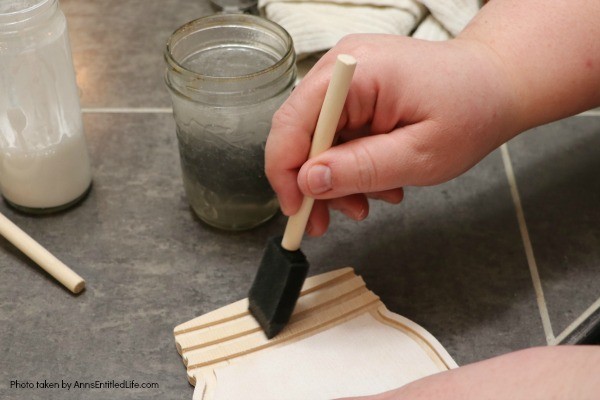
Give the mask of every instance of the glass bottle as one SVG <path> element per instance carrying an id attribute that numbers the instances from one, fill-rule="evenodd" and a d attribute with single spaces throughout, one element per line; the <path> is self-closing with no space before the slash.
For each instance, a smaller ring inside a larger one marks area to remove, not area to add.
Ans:
<path id="1" fill-rule="evenodd" d="M 37 213 L 51 212 L 63 209 L 77 202 L 84 197 L 91 185 L 91 169 L 83 130 L 81 113 L 65 18 L 56 0 L 2 0 L 0 4 L 0 190 L 8 203 L 23 211 Z"/>
<path id="2" fill-rule="evenodd" d="M 195 213 L 209 225 L 228 230 L 239 230 L 252 228 L 272 217 L 278 209 L 278 203 L 264 173 L 264 147 L 274 113 L 289 95 L 296 80 L 295 55 L 291 38 L 285 30 L 273 22 L 248 14 L 219 14 L 192 21 L 175 31 L 168 41 L 165 53 L 167 66 L 165 79 L 171 95 L 177 132 L 184 185 L 188 199 Z"/>

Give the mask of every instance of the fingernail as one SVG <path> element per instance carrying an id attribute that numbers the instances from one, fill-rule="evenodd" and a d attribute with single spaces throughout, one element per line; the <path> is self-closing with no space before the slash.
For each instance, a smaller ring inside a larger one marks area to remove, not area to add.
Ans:
<path id="1" fill-rule="evenodd" d="M 355 219 L 355 214 L 352 210 L 344 208 L 341 208 L 337 210 L 339 211 L 348 217 L 352 219 Z"/>
<path id="2" fill-rule="evenodd" d="M 279 206 L 282 213 L 282 214 L 286 216 L 290 216 L 290 211 L 286 204 L 283 204 L 280 200 L 279 202 Z"/>
<path id="3" fill-rule="evenodd" d="M 357 220 L 360 221 L 364 220 L 366 217 L 368 213 L 368 208 L 364 207 L 362 207 L 360 212 L 357 217 Z"/>
<path id="4" fill-rule="evenodd" d="M 331 189 L 332 187 L 331 171 L 329 167 L 322 165 L 315 165 L 308 170 L 307 177 L 309 190 L 314 194 L 320 194 L 325 192 Z"/>
<path id="5" fill-rule="evenodd" d="M 353 209 L 350 209 L 342 208 L 338 210 L 348 217 L 352 219 L 357 221 L 361 221 L 366 217 L 367 213 L 367 209 L 363 207 L 358 213 Z"/>

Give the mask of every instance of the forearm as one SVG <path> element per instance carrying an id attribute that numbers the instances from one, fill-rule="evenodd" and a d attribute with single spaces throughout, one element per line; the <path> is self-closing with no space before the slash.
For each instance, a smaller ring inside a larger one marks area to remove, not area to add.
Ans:
<path id="1" fill-rule="evenodd" d="M 600 18 L 600 2 L 596 0 L 491 0 L 459 36 L 459 40 L 465 39 L 483 45 L 498 64 L 503 78 L 510 84 L 517 117 L 518 131 L 568 116 L 600 105 Z"/>
<path id="2" fill-rule="evenodd" d="M 556 346 L 529 349 L 501 356 L 421 379 L 398 389 L 371 397 L 370 400 L 421 400 L 439 399 L 454 400 L 513 399 L 597 400 L 600 393 L 600 346 Z"/>

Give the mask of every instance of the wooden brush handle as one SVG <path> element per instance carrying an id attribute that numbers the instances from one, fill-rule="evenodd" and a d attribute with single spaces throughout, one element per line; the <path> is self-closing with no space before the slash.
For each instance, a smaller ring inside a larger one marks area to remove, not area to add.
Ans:
<path id="1" fill-rule="evenodd" d="M 66 287 L 73 293 L 79 293 L 85 288 L 85 281 L 77 274 L 59 260 L 12 222 L 2 214 L 0 212 L 0 234 L 24 253 L 32 260 Z"/>
<path id="2" fill-rule="evenodd" d="M 330 148 L 333 142 L 337 127 L 350 86 L 356 65 L 356 60 L 352 56 L 343 54 L 338 56 L 319 116 L 312 142 L 309 159 L 317 155 Z M 305 196 L 298 212 L 289 218 L 282 240 L 282 247 L 287 250 L 294 251 L 299 249 L 309 216 L 315 199 Z"/>

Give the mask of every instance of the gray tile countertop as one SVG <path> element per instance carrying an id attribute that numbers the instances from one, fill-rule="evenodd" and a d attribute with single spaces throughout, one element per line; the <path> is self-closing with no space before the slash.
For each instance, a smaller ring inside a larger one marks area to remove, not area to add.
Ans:
<path id="1" fill-rule="evenodd" d="M 186 21 L 214 12 L 206 1 L 161 0 L 93 1 L 61 0 L 68 19 L 74 59 L 80 85 L 85 129 L 93 164 L 94 182 L 90 196 L 75 209 L 49 216 L 33 217 L 14 212 L 2 201 L 0 211 L 87 279 L 88 287 L 81 295 L 72 295 L 4 240 L 0 238 L 0 399 L 191 399 L 192 390 L 173 340 L 172 329 L 180 323 L 246 296 L 268 236 L 282 232 L 286 220 L 280 215 L 256 230 L 230 234 L 204 226 L 188 207 L 181 180 L 174 123 L 163 79 L 162 49 L 169 33 Z M 368 219 L 358 224 L 334 214 L 329 234 L 319 239 L 308 239 L 303 246 L 314 274 L 352 265 L 391 310 L 416 321 L 436 336 L 460 365 L 526 347 L 551 343 L 581 314 L 598 303 L 600 283 L 600 114 L 592 112 L 531 130 L 510 142 L 504 150 L 497 150 L 464 175 L 445 184 L 429 188 L 407 188 L 406 200 L 398 207 L 374 202 Z M 70 391 L 59 389 L 10 389 L 10 380 L 38 382 L 130 380 L 159 383 L 156 389 L 105 389 Z"/>

